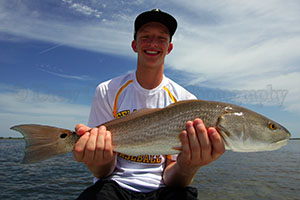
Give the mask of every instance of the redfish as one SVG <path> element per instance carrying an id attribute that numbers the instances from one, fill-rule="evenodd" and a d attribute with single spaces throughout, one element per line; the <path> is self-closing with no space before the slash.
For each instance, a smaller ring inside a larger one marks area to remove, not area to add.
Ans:
<path id="1" fill-rule="evenodd" d="M 185 128 L 186 122 L 198 118 L 202 119 L 206 127 L 215 127 L 220 134 L 227 150 L 242 152 L 271 151 L 286 145 L 291 135 L 288 130 L 281 125 L 257 113 L 243 107 L 227 103 L 198 100 L 186 100 L 172 104 L 164 108 L 150 109 L 142 109 L 120 119 L 116 119 L 103 124 L 112 134 L 112 140 L 115 152 L 134 156 L 147 154 L 156 155 L 167 155 L 180 153 L 181 143 L 179 135 Z M 65 153 L 71 152 L 79 137 L 76 133 L 70 130 L 48 126 L 31 124 L 13 126 L 11 129 L 22 133 L 26 141 L 25 153 L 23 163 L 32 163 Z"/>

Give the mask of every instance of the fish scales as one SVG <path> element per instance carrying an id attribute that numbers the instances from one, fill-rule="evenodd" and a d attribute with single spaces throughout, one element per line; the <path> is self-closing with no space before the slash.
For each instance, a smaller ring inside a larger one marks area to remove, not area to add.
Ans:
<path id="1" fill-rule="evenodd" d="M 166 155 L 179 153 L 181 145 L 179 136 L 183 129 L 185 131 L 186 122 L 199 118 L 203 120 L 206 127 L 215 127 L 220 134 L 224 142 L 226 149 L 239 152 L 271 151 L 279 148 L 285 145 L 289 139 L 291 135 L 288 130 L 281 125 L 257 113 L 243 107 L 227 103 L 198 100 L 186 100 L 172 104 L 165 108 L 149 109 L 142 109 L 120 119 L 116 119 L 103 124 L 112 134 L 112 140 L 115 152 L 131 155 L 141 155 L 145 154 L 158 155 Z M 61 154 L 67 153 L 73 150 L 75 144 L 80 137 L 70 130 L 53 127 L 34 124 L 26 124 L 24 125 L 18 125 L 11 128 L 23 134 L 26 141 L 25 155 L 22 163 L 31 163 L 46 159 Z"/>
<path id="2" fill-rule="evenodd" d="M 157 109 L 157 111 L 146 114 L 142 117 L 138 116 L 133 119 L 135 120 L 123 121 L 117 126 L 106 124 L 108 130 L 112 132 L 115 149 L 116 151 L 131 155 L 150 154 L 170 154 L 179 153 L 174 148 L 180 148 L 181 144 L 179 135 L 185 128 L 186 121 L 191 121 L 196 118 L 200 118 L 203 120 L 207 127 L 215 127 L 219 116 L 229 104 L 219 105 L 209 104 L 199 101 L 185 101 L 175 104 L 164 109 Z"/>

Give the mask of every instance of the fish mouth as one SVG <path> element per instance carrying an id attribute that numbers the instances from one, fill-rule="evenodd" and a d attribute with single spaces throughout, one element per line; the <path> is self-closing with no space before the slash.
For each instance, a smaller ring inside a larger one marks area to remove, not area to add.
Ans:
<path id="1" fill-rule="evenodd" d="M 286 145 L 289 140 L 289 138 L 287 139 L 285 139 L 271 143 L 271 144 L 277 146 L 281 146 L 279 147 Z"/>
<path id="2" fill-rule="evenodd" d="M 289 140 L 291 136 L 291 133 L 286 129 L 285 128 L 286 134 L 287 135 L 285 135 L 279 139 L 271 143 L 271 145 L 278 146 L 280 147 L 286 145 Z"/>
<path id="3" fill-rule="evenodd" d="M 285 139 L 271 143 L 268 149 L 265 150 L 267 151 L 271 151 L 276 150 L 288 144 L 286 143 L 289 141 L 289 137 L 288 139 Z"/>

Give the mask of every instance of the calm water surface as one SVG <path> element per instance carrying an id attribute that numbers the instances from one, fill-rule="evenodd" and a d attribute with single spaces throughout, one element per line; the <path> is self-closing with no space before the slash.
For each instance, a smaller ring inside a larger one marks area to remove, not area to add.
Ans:
<path id="1" fill-rule="evenodd" d="M 197 187 L 199 192 L 199 199 L 234 200 L 256 200 L 260 199 L 265 200 L 300 200 L 300 141 L 290 141 L 288 145 L 279 150 L 270 152 L 248 153 L 236 153 L 228 151 L 216 162 L 200 169 L 194 182 L 193 186 Z M 74 161 L 72 154 L 65 155 L 35 164 L 25 165 L 19 164 L 23 156 L 23 150 L 26 143 L 22 140 L 0 140 L 0 199 L 19 199 L 74 199 L 86 188 L 92 184 L 92 176 L 84 165 Z"/>

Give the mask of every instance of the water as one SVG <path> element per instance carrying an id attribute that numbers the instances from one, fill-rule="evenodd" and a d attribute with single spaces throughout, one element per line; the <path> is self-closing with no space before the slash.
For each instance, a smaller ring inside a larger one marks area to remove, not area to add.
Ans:
<path id="1" fill-rule="evenodd" d="M 194 181 L 193 186 L 197 187 L 199 192 L 199 199 L 230 200 L 296 200 L 300 200 L 300 141 L 290 141 L 288 145 L 279 150 L 270 152 L 248 153 L 236 153 L 228 151 L 217 161 L 200 169 Z M 92 177 L 85 165 L 75 162 L 71 153 L 35 164 L 25 165 L 20 164 L 20 160 L 22 160 L 25 143 L 23 140 L 0 140 L 0 199 L 17 200 L 22 199 L 74 199 L 86 188 L 92 184 Z"/>

